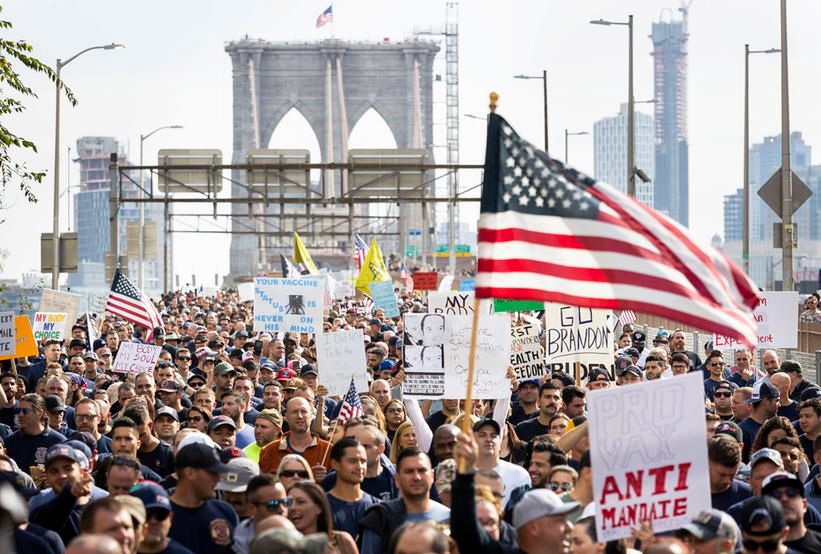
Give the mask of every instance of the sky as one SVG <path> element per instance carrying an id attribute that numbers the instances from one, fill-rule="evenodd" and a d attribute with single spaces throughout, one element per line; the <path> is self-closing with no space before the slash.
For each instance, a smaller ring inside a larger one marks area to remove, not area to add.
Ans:
<path id="1" fill-rule="evenodd" d="M 14 23 L 6 37 L 30 41 L 38 58 L 51 65 L 89 46 L 118 42 L 125 49 L 91 51 L 64 68 L 63 77 L 80 101 L 76 108 L 62 102 L 61 131 L 61 188 L 80 182 L 77 163 L 68 171 L 67 151 L 82 136 L 114 136 L 123 143 L 132 160 L 138 157 L 140 135 L 162 125 L 179 124 L 185 128 L 160 132 L 145 143 L 145 161 L 155 163 L 160 148 L 220 148 L 226 161 L 232 159 L 232 67 L 224 43 L 247 36 L 271 41 L 339 39 L 362 41 L 401 40 L 412 35 L 414 25 L 444 24 L 445 0 L 339 0 L 334 3 L 334 24 L 316 30 L 315 20 L 330 0 L 192 0 L 121 2 L 106 0 L 16 0 L 4 3 L 1 17 Z M 459 13 L 460 114 L 486 114 L 489 91 L 500 93 L 498 112 L 506 117 L 523 137 L 541 146 L 543 134 L 541 81 L 513 80 L 513 74 L 548 72 L 551 151 L 562 159 L 564 129 L 591 132 L 590 136 L 572 137 L 571 160 L 580 170 L 593 174 L 592 124 L 600 118 L 615 115 L 627 94 L 627 34 L 624 28 L 589 25 L 591 19 L 625 20 L 633 13 L 635 29 L 635 98 L 642 101 L 653 97 L 653 70 L 649 35 L 651 23 L 675 13 L 679 0 L 510 0 L 504 3 L 479 0 L 462 0 Z M 742 186 L 744 43 L 761 50 L 779 46 L 779 0 L 695 0 L 690 9 L 689 73 L 690 227 L 703 240 L 723 232 L 723 196 Z M 14 278 L 39 267 L 39 234 L 51 231 L 55 125 L 53 84 L 41 75 L 20 71 L 39 98 L 26 100 L 27 112 L 6 119 L 5 126 L 38 144 L 38 153 L 16 152 L 14 157 L 35 169 L 49 170 L 44 183 L 35 188 L 39 203 L 27 204 L 13 183 L 7 190 L 0 228 L 0 249 L 8 253 L 1 275 Z M 821 44 L 816 37 L 821 5 L 817 0 L 790 0 L 788 9 L 791 125 L 811 145 L 821 145 L 821 110 L 817 109 Z M 780 132 L 779 55 L 751 57 L 751 143 Z M 227 273 L 230 237 L 221 235 L 176 234 L 175 239 L 175 273 L 202 276 Z M 482 163 L 484 150 L 483 122 L 461 116 L 461 162 Z M 305 148 L 318 152 L 315 140 L 299 121 L 287 121 L 276 131 L 270 147 Z M 392 138 L 382 122 L 371 119 L 352 131 L 351 147 L 393 147 Z M 476 208 L 462 209 L 462 217 L 475 226 Z M 64 196 L 61 217 L 64 232 L 69 218 Z M 636 108 L 652 114 L 652 104 Z"/>

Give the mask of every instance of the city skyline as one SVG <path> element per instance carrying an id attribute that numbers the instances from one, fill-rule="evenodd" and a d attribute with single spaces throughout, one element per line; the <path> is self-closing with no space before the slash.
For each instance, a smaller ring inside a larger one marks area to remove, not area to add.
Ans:
<path id="1" fill-rule="evenodd" d="M 156 160 L 156 150 L 165 147 L 220 147 L 225 157 L 230 157 L 230 69 L 222 50 L 224 42 L 246 35 L 272 40 L 291 39 L 320 40 L 333 31 L 312 29 L 319 3 L 268 6 L 260 2 L 237 2 L 232 10 L 207 1 L 183 30 L 160 22 L 157 31 L 166 35 L 161 49 L 130 29 L 113 29 L 100 3 L 60 3 L 34 2 L 10 5 L 5 14 L 15 25 L 13 36 L 29 39 L 44 62 L 94 43 L 124 42 L 126 50 L 95 54 L 73 64 L 64 76 L 80 98 L 80 106 L 63 114 L 63 144 L 71 144 L 79 135 L 112 135 L 128 145 L 133 159 L 139 134 L 158 124 L 183 124 L 186 128 L 177 134 L 155 137 L 147 147 L 146 160 Z M 560 158 L 563 128 L 592 131 L 592 123 L 626 100 L 626 33 L 588 26 L 590 18 L 625 19 L 629 11 L 635 14 L 636 101 L 653 97 L 652 43 L 647 35 L 663 9 L 677 9 L 676 2 L 641 1 L 615 9 L 609 2 L 591 1 L 564 6 L 559 3 L 521 2 L 534 16 L 530 18 L 495 12 L 487 3 L 462 4 L 460 18 L 462 57 L 460 103 L 462 113 L 483 113 L 490 89 L 501 93 L 499 112 L 519 126 L 524 136 L 539 145 L 541 134 L 541 87 L 512 79 L 513 74 L 548 69 L 551 107 L 551 141 L 553 154 Z M 704 241 L 721 230 L 722 197 L 741 185 L 741 106 L 744 41 L 759 49 L 777 46 L 777 2 L 754 0 L 750 2 L 727 1 L 719 7 L 696 3 L 690 10 L 690 186 L 691 226 Z M 347 40 L 409 37 L 415 24 L 441 23 L 444 19 L 444 2 L 427 2 L 417 11 L 398 3 L 363 2 L 335 7 L 335 34 Z M 810 93 L 815 78 L 807 72 L 820 50 L 806 29 L 790 25 L 792 127 L 803 130 L 808 144 L 819 143 L 821 128 L 812 118 Z M 33 207 L 16 198 L 15 208 L 7 212 L 7 223 L 32 228 L 27 248 L 17 248 L 7 239 L 0 239 L 0 248 L 12 250 L 3 274 L 18 275 L 39 265 L 39 234 L 50 227 L 49 177 L 37 191 L 41 201 Z M 751 71 L 752 97 L 751 137 L 772 136 L 779 127 L 777 56 L 758 59 Z M 44 79 L 29 77 L 41 100 L 29 104 L 29 112 L 13 120 L 17 131 L 34 139 L 41 152 L 27 161 L 52 171 L 53 117 L 53 90 Z M 212 248 L 225 251 L 224 259 L 197 260 L 195 236 L 176 237 L 179 266 L 203 275 L 226 274 L 229 237 L 208 238 Z M 480 123 L 463 119 L 461 158 L 464 163 L 481 162 L 484 139 Z M 55 23 L 35 24 L 38 8 L 48 6 L 77 32 L 68 38 L 55 31 Z M 593 175 L 593 147 L 574 142 L 572 160 L 581 170 Z M 821 15 L 821 9 L 809 3 L 795 3 L 790 12 L 791 23 Z M 132 18 L 138 28 L 149 21 L 142 9 L 119 10 L 118 16 Z M 728 28 L 718 22 L 744 11 L 745 29 Z M 493 28 L 503 40 L 490 51 L 485 45 L 485 31 Z M 461 209 L 463 221 L 475 220 L 475 206 Z M 170 8 L 169 22 L 182 15 L 182 8 Z M 572 55 L 561 46 L 573 43 Z M 123 111 L 113 118 L 113 106 Z M 77 13 L 94 14 L 84 20 Z"/>

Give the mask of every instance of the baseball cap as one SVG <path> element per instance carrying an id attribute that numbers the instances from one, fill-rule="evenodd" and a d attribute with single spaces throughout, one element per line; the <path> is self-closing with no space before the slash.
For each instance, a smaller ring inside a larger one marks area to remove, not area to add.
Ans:
<path id="1" fill-rule="evenodd" d="M 783 470 L 783 462 L 780 453 L 774 449 L 766 448 L 762 448 L 751 455 L 749 463 L 750 469 L 754 468 L 759 463 L 766 460 L 771 462 Z"/>
<path id="2" fill-rule="evenodd" d="M 100 338 L 93 341 L 92 347 L 95 351 L 105 346 L 106 346 L 106 342 L 104 339 Z"/>
<path id="3" fill-rule="evenodd" d="M 300 376 L 305 376 L 309 374 L 313 374 L 314 376 L 318 376 L 318 372 L 316 368 L 311 364 L 307 364 L 303 365 L 300 372 Z"/>
<path id="4" fill-rule="evenodd" d="M 704 346 L 704 350 L 706 351 L 710 351 L 714 350 L 714 341 L 710 340 L 709 340 L 705 342 Z"/>
<path id="5" fill-rule="evenodd" d="M 382 323 L 381 320 L 380 320 L 376 318 L 373 318 L 369 320 L 369 325 L 379 325 L 381 328 Z"/>
<path id="6" fill-rule="evenodd" d="M 219 415 L 211 419 L 207 426 L 207 432 L 209 433 L 221 426 L 229 426 L 233 429 L 236 429 L 236 425 L 234 421 L 230 418 L 223 415 Z"/>
<path id="7" fill-rule="evenodd" d="M 85 360 L 93 360 L 98 361 L 98 357 L 96 355 L 93 351 L 86 351 L 88 352 L 84 353 L 83 358 Z"/>
<path id="8" fill-rule="evenodd" d="M 770 496 L 753 496 L 743 501 L 740 507 L 737 520 L 743 533 L 753 536 L 766 536 L 782 532 L 786 525 L 784 514 L 780 501 Z"/>
<path id="9" fill-rule="evenodd" d="M 143 482 L 131 489 L 130 494 L 143 502 L 146 511 L 156 509 L 171 511 L 171 504 L 168 493 L 163 487 L 151 482 Z"/>
<path id="10" fill-rule="evenodd" d="M 473 427 L 473 431 L 476 432 L 481 428 L 485 426 L 492 426 L 495 430 L 497 434 L 501 434 L 501 428 L 498 422 L 491 418 L 483 418 L 474 423 Z"/>
<path id="11" fill-rule="evenodd" d="M 88 466 L 88 460 L 82 452 L 71 446 L 62 443 L 54 445 L 48 449 L 45 462 L 46 467 L 55 460 L 60 459 L 67 459 L 78 464 Z"/>
<path id="12" fill-rule="evenodd" d="M 778 389 L 770 383 L 762 379 L 755 383 L 753 387 L 753 391 L 751 397 L 745 403 L 750 404 L 760 402 L 761 400 L 777 398 L 781 397 Z"/>
<path id="13" fill-rule="evenodd" d="M 379 371 L 383 371 L 388 370 L 392 371 L 395 367 L 395 364 L 393 360 L 384 360 L 380 363 L 379 367 Z M 304 375 L 304 370 L 303 373 Z"/>
<path id="14" fill-rule="evenodd" d="M 207 381 L 206 380 L 203 376 L 195 373 L 191 373 L 193 374 L 188 378 L 188 382 L 190 385 L 192 381 L 196 379 L 200 380 L 203 384 Z"/>
<path id="15" fill-rule="evenodd" d="M 283 390 L 296 389 L 300 387 L 304 386 L 304 381 L 299 378 L 293 378 L 283 383 L 282 386 Z"/>
<path id="16" fill-rule="evenodd" d="M 247 458 L 238 457 L 230 460 L 227 464 L 229 470 L 221 475 L 220 480 L 216 486 L 216 490 L 230 492 L 245 492 L 250 481 L 253 477 L 260 474 L 259 464 Z"/>
<path id="17" fill-rule="evenodd" d="M 287 368 L 282 368 L 278 371 L 276 379 L 278 381 L 289 381 L 297 376 L 296 372 L 292 369 L 285 367 Z"/>
<path id="18" fill-rule="evenodd" d="M 89 465 L 88 461 L 93 457 L 93 453 L 91 448 L 81 440 L 68 440 L 61 444 L 63 444 L 72 448 L 76 450 L 84 456 L 85 460 L 80 462 L 80 467 L 87 470 Z M 95 447 L 96 450 L 96 444 Z"/>
<path id="19" fill-rule="evenodd" d="M 172 408 L 167 406 L 163 406 L 156 411 L 155 418 L 155 422 L 161 416 L 168 416 L 179 422 L 179 416 L 176 410 Z"/>
<path id="20" fill-rule="evenodd" d="M 324 553 L 328 545 L 329 538 L 327 533 L 318 533 L 303 535 L 297 530 L 286 528 L 273 528 L 258 535 L 252 540 L 249 550 L 249 554 L 268 554 L 274 552 L 298 552 L 302 554 L 320 554 Z"/>
<path id="21" fill-rule="evenodd" d="M 221 462 L 217 452 L 213 447 L 200 443 L 192 443 L 180 448 L 175 457 L 175 467 L 179 470 L 188 467 L 206 470 L 213 473 L 223 473 L 231 470 L 229 467 Z"/>
<path id="22" fill-rule="evenodd" d="M 805 494 L 805 490 L 802 481 L 793 474 L 785 471 L 779 471 L 771 474 L 763 479 L 761 491 L 762 495 L 769 495 L 778 488 L 785 487 L 790 487 L 800 492 L 802 498 Z"/>
<path id="23" fill-rule="evenodd" d="M 714 435 L 724 434 L 730 437 L 740 443 L 743 442 L 743 433 L 739 426 L 735 422 L 729 421 L 722 421 L 714 428 Z"/>
<path id="24" fill-rule="evenodd" d="M 642 331 L 634 331 L 631 336 L 631 340 L 636 343 L 641 343 L 646 341 L 646 336 L 644 332 Z"/>
<path id="25" fill-rule="evenodd" d="M 228 363 L 223 361 L 215 365 L 214 371 L 215 375 L 219 375 L 223 376 L 232 373 L 236 374 L 236 369 Z"/>
<path id="26" fill-rule="evenodd" d="M 157 390 L 164 392 L 179 392 L 183 389 L 176 380 L 172 379 L 167 379 L 162 382 L 161 387 Z"/>
<path id="27" fill-rule="evenodd" d="M 178 334 L 174 332 L 169 332 L 171 333 L 166 334 L 165 339 L 166 337 L 166 341 L 179 341 L 180 339 L 179 335 Z"/>
<path id="28" fill-rule="evenodd" d="M 700 541 L 708 541 L 716 538 L 730 540 L 735 544 L 738 540 L 738 535 L 735 521 L 726 513 L 722 511 L 714 509 L 710 509 L 701 512 L 694 518 L 692 522 L 683 526 L 682 530 L 692 535 Z"/>
<path id="29" fill-rule="evenodd" d="M 801 394 L 800 401 L 802 402 L 809 399 L 816 398 L 821 398 L 821 388 L 816 386 L 812 386 L 805 389 Z"/>
<path id="30" fill-rule="evenodd" d="M 255 360 L 254 352 L 250 351 L 245 351 L 241 356 L 241 360 L 244 364 L 246 362 Z"/>
<path id="31" fill-rule="evenodd" d="M 642 372 L 640 368 L 632 364 L 628 366 L 622 371 L 621 375 L 623 375 L 627 373 L 631 373 L 637 376 L 641 377 L 643 376 Z"/>
<path id="32" fill-rule="evenodd" d="M 715 387 L 714 392 L 720 389 L 728 390 L 733 391 L 739 388 L 737 384 L 727 380 L 723 380 Z"/>
<path id="33" fill-rule="evenodd" d="M 243 338 L 247 339 L 249 338 L 249 334 L 245 331 L 244 330 L 240 330 L 235 333 L 235 338 Z"/>
<path id="34" fill-rule="evenodd" d="M 554 371 L 551 375 L 551 379 L 556 379 L 560 380 L 563 386 L 567 386 L 576 384 L 574 378 L 570 375 L 562 371 Z"/>
<path id="35" fill-rule="evenodd" d="M 599 368 L 594 368 L 589 371 L 588 376 L 588 381 L 593 381 L 602 380 L 599 378 L 604 377 L 603 380 L 610 381 L 610 377 L 608 373 L 605 369 Z"/>
<path id="36" fill-rule="evenodd" d="M 279 410 L 275 409 L 264 409 L 258 415 L 257 419 L 264 419 L 270 422 L 276 426 L 281 429 L 283 425 L 283 418 L 282 414 Z"/>
<path id="37" fill-rule="evenodd" d="M 514 509 L 513 516 L 513 525 L 517 530 L 530 522 L 545 516 L 560 515 L 565 515 L 579 507 L 579 502 L 572 502 L 564 503 L 557 494 L 552 491 L 545 489 L 532 489 L 525 494 Z"/>
<path id="38" fill-rule="evenodd" d="M 52 413 L 65 412 L 66 408 L 64 403 L 61 397 L 56 395 L 50 395 L 45 397 L 44 401 L 46 412 Z"/>
<path id="39" fill-rule="evenodd" d="M 629 358 L 636 357 L 636 358 L 640 357 L 640 353 L 638 349 L 633 347 L 628 347 L 623 350 L 623 352 L 624 356 L 631 357 Z"/>
<path id="40" fill-rule="evenodd" d="M 233 459 L 240 458 L 248 458 L 247 454 L 241 449 L 235 446 L 224 446 L 219 452 L 219 456 L 221 461 L 226 464 Z"/>
<path id="41" fill-rule="evenodd" d="M 527 385 L 531 385 L 536 387 L 540 387 L 539 380 L 537 379 L 525 379 L 527 380 L 520 381 L 518 385 L 518 389 L 520 389 L 524 386 Z"/>

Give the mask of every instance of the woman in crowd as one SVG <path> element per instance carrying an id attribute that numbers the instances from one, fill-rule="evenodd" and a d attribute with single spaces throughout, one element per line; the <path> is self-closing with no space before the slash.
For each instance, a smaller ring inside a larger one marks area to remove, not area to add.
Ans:
<path id="1" fill-rule="evenodd" d="M 548 488 L 557 494 L 560 494 L 572 491 L 578 479 L 578 472 L 568 465 L 559 465 L 551 468 L 548 479 Z"/>
<path id="2" fill-rule="evenodd" d="M 570 420 L 568 416 L 562 413 L 557 413 L 550 418 L 548 426 L 549 434 L 557 437 L 561 437 L 566 433 Z"/>
<path id="3" fill-rule="evenodd" d="M 360 400 L 364 413 L 375 417 L 377 421 L 379 428 L 382 432 L 382 433 L 387 435 L 387 429 L 385 417 L 375 398 L 367 394 L 360 395 Z"/>
<path id="4" fill-rule="evenodd" d="M 391 462 L 395 464 L 399 453 L 403 449 L 414 446 L 419 446 L 416 430 L 413 424 L 409 421 L 404 421 L 398 428 L 395 434 L 395 438 L 392 442 L 390 457 Z"/>
<path id="5" fill-rule="evenodd" d="M 751 454 L 763 448 L 770 448 L 773 442 L 777 439 L 785 437 L 792 437 L 798 440 L 798 435 L 792 424 L 787 418 L 780 416 L 776 416 L 766 421 L 760 429 L 753 442 L 751 449 Z"/>
<path id="6" fill-rule="evenodd" d="M 281 461 L 277 472 L 277 476 L 287 490 L 292 483 L 303 480 L 314 481 L 314 476 L 311 468 L 307 461 L 301 456 L 297 454 L 287 454 Z"/>
<path id="7" fill-rule="evenodd" d="M 333 530 L 331 509 L 325 493 L 320 486 L 313 482 L 304 480 L 291 483 L 287 489 L 288 495 L 293 501 L 288 511 L 288 517 L 297 529 L 304 535 L 315 533 L 326 533 L 329 538 L 329 547 L 326 553 L 352 554 L 358 554 L 358 549 L 352 537 L 346 532 Z"/>
<path id="8" fill-rule="evenodd" d="M 384 415 L 386 423 L 387 433 L 389 439 L 393 444 L 396 432 L 399 426 L 407 420 L 405 409 L 402 401 L 396 399 L 392 399 L 384 406 Z"/>
<path id="9" fill-rule="evenodd" d="M 574 525 L 570 535 L 570 554 L 624 554 L 628 551 L 622 541 L 597 542 L 595 523 L 595 518 L 591 516 L 581 519 Z"/>
<path id="10" fill-rule="evenodd" d="M 208 411 L 201 407 L 194 404 L 189 410 L 187 421 L 187 427 L 205 433 L 208 425 L 211 419 L 211 415 Z"/>
<path id="11" fill-rule="evenodd" d="M 524 462 L 527 458 L 527 443 L 522 441 L 515 432 L 515 426 L 508 421 L 505 421 L 502 443 L 500 449 L 500 459 L 516 464 Z"/>

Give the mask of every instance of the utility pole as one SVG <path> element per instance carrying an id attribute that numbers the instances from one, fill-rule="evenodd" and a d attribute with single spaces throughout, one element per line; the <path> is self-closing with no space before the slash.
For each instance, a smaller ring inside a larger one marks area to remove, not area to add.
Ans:
<path id="1" fill-rule="evenodd" d="M 792 174 L 791 169 L 789 107 L 787 25 L 786 0 L 781 0 L 780 7 L 781 69 L 781 96 L 782 128 L 781 133 L 782 155 L 781 177 L 782 193 L 782 290 L 791 292 L 794 288 L 793 277 L 793 237 L 794 233 L 792 221 L 793 206 L 792 189 Z"/>

